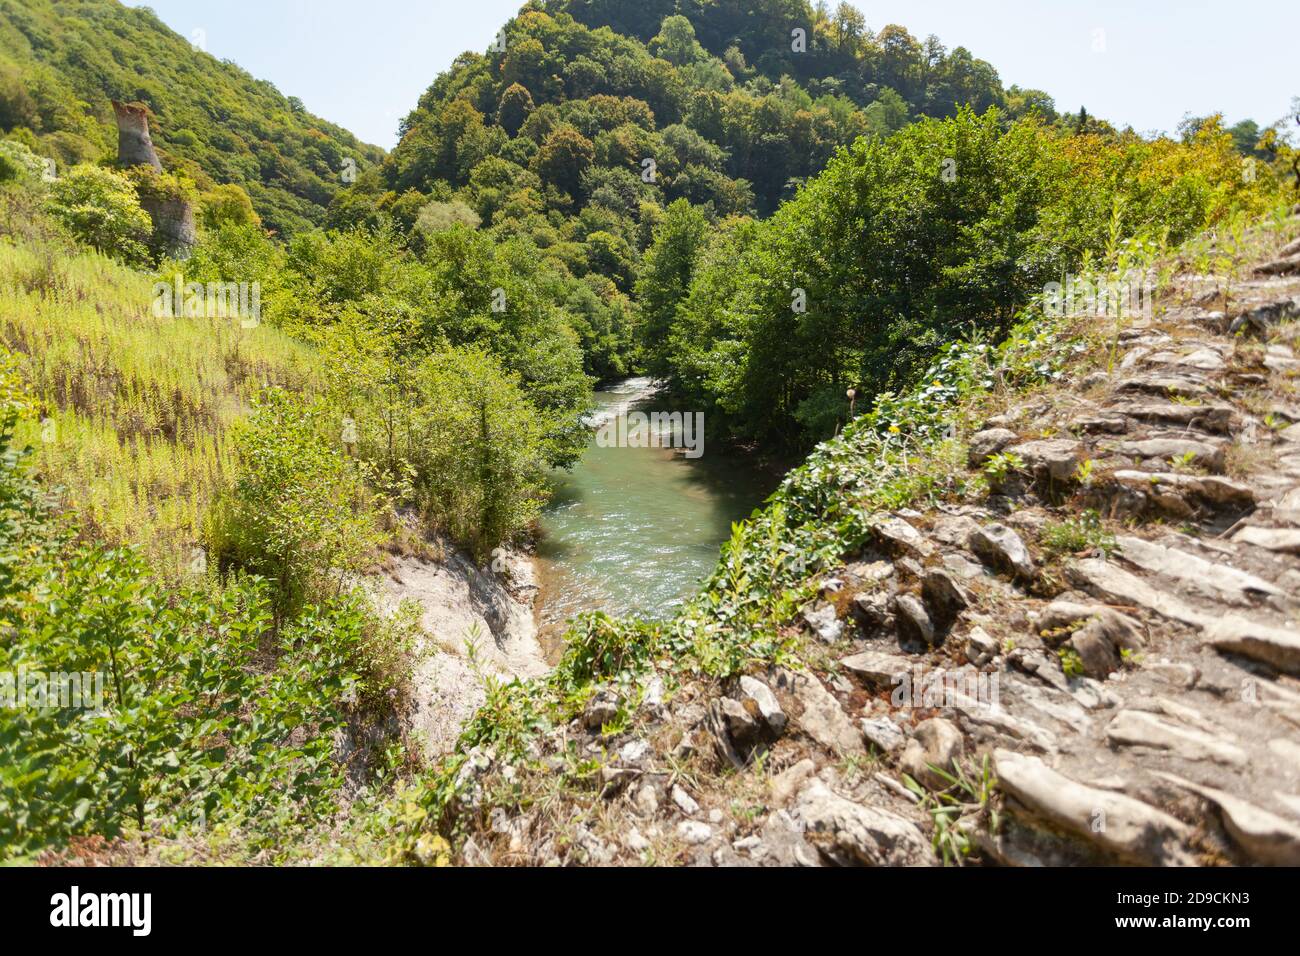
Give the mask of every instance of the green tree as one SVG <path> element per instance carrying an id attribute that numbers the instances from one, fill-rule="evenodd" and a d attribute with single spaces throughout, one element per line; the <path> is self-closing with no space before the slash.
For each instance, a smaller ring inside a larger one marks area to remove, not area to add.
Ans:
<path id="1" fill-rule="evenodd" d="M 127 262 L 143 262 L 147 256 L 146 243 L 151 233 L 152 223 L 147 213 L 141 208 L 135 187 L 127 177 L 114 171 L 84 163 L 73 168 L 50 185 L 47 209 L 77 241 Z"/>
<path id="2" fill-rule="evenodd" d="M 518 83 L 513 83 L 502 93 L 498 106 L 497 120 L 510 136 L 516 135 L 534 109 L 534 102 L 527 88 Z"/>
<path id="3" fill-rule="evenodd" d="M 640 334 L 647 370 L 658 376 L 665 376 L 672 370 L 669 337 L 678 305 L 687 293 L 696 264 L 707 237 L 709 224 L 702 211 L 685 200 L 677 200 L 668 207 L 664 219 L 654 230 L 652 243 L 645 254 L 635 287 L 640 316 Z"/>
<path id="4" fill-rule="evenodd" d="M 201 195 L 202 223 L 209 229 L 217 229 L 226 224 L 237 226 L 260 226 L 261 222 L 246 191 L 239 184 L 230 183 L 216 186 Z"/>
<path id="5" fill-rule="evenodd" d="M 467 204 L 459 200 L 454 200 L 449 202 L 430 202 L 421 207 L 415 226 L 422 233 L 427 234 L 439 232 L 450 228 L 457 223 L 476 229 L 481 222 L 479 215 Z"/>
<path id="6" fill-rule="evenodd" d="M 380 540 L 374 503 L 346 449 L 350 439 L 348 422 L 327 417 L 288 392 L 273 388 L 264 393 L 252 417 L 234 435 L 240 468 L 231 490 L 216 503 L 208 527 L 209 545 L 224 569 L 238 569 L 264 577 L 272 583 L 277 620 L 282 622 L 310 598 L 341 592 L 347 574 L 361 569 Z"/>
<path id="7" fill-rule="evenodd" d="M 533 168 L 536 173 L 575 200 L 581 197 L 582 175 L 591 164 L 595 156 L 595 149 L 592 142 L 571 126 L 564 125 L 558 128 L 547 137 L 534 160 Z"/>
<path id="8" fill-rule="evenodd" d="M 426 506 L 453 537 L 470 545 L 481 559 L 496 546 L 535 520 L 544 499 L 547 460 L 541 416 L 529 402 L 517 376 L 505 371 L 486 351 L 474 348 L 457 348 L 431 355 L 414 370 L 411 381 L 418 398 L 412 413 L 411 457 Z"/>
<path id="9" fill-rule="evenodd" d="M 695 30 L 688 18 L 675 14 L 664 19 L 658 34 L 650 40 L 647 46 L 651 53 L 662 58 L 679 67 L 708 59 L 708 54 L 696 40 Z"/>

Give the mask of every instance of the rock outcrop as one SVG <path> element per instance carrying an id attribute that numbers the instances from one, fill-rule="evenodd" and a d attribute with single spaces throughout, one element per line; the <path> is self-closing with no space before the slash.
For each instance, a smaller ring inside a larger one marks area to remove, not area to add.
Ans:
<path id="1" fill-rule="evenodd" d="M 428 759 L 450 752 L 466 721 L 484 701 L 483 677 L 487 676 L 505 679 L 542 676 L 548 668 L 538 641 L 531 600 L 529 558 L 515 552 L 501 559 L 505 565 L 501 573 L 479 567 L 464 554 L 441 542 L 443 557 L 437 560 L 407 555 L 395 559 L 380 581 L 384 601 L 392 610 L 402 601 L 417 602 L 424 638 L 415 650 L 416 666 L 412 682 L 412 711 L 408 716 L 408 730 Z M 617 709 L 612 703 L 608 712 L 602 711 L 592 723 L 595 730 Z"/>
<path id="2" fill-rule="evenodd" d="M 153 223 L 153 245 L 163 254 L 180 259 L 187 258 L 197 241 L 197 230 L 193 205 L 187 198 L 164 191 L 141 188 L 139 201 Z M 139 104 L 126 104 L 112 100 L 118 131 L 118 164 L 125 168 L 141 166 L 148 167 L 155 174 L 163 173 L 163 167 L 155 149 L 150 135 L 147 108 Z"/>
<path id="3" fill-rule="evenodd" d="M 139 104 L 127 104 L 112 100 L 118 132 L 118 164 L 124 167 L 140 165 L 148 166 L 156 172 L 163 172 L 163 167 L 158 157 L 150 135 L 147 108 Z"/>

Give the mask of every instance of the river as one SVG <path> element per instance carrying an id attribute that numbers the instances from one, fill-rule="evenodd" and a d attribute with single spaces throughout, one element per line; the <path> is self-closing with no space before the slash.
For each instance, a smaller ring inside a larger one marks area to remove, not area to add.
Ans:
<path id="1" fill-rule="evenodd" d="M 750 460 L 722 454 L 719 445 L 710 445 L 706 421 L 701 456 L 692 460 L 666 447 L 601 447 L 594 431 L 584 456 L 569 472 L 556 472 L 553 497 L 542 515 L 535 562 L 540 586 L 540 627 L 554 653 L 554 637 L 568 618 L 585 609 L 663 619 L 692 594 L 717 562 L 720 544 L 729 537 L 732 522 L 748 516 L 778 484 L 779 477 L 759 471 Z M 655 410 L 653 385 L 647 378 L 633 378 L 596 392 L 597 409 L 591 420 L 593 428 L 620 417 L 625 425 L 629 412 Z"/>

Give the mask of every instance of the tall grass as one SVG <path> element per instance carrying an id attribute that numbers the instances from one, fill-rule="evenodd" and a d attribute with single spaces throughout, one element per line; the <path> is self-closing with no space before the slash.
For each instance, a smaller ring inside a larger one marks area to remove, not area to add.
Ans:
<path id="1" fill-rule="evenodd" d="M 38 420 L 21 427 L 18 442 L 36 447 L 35 466 L 39 474 L 108 538 L 138 542 L 161 569 L 187 568 L 202 537 L 203 517 L 212 498 L 234 470 L 227 434 L 231 424 L 248 413 L 252 397 L 267 384 L 310 393 L 317 387 L 317 353 L 266 325 L 244 329 L 238 319 L 162 318 L 152 315 L 152 278 L 94 252 L 70 252 L 56 244 L 0 240 L 0 341 L 18 357 L 21 372 L 42 405 Z"/>

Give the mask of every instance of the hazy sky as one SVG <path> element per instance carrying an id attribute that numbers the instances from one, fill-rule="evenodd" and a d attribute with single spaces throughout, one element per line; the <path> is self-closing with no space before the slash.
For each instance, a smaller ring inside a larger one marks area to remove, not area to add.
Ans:
<path id="1" fill-rule="evenodd" d="M 1249 116 L 1266 126 L 1285 114 L 1292 96 L 1300 96 L 1300 78 L 1295 45 L 1300 34 L 1300 4 L 1292 0 L 1127 0 L 877 0 L 857 3 L 874 31 L 891 22 L 906 26 L 918 39 L 935 32 L 947 48 L 963 45 L 996 67 L 1004 83 L 1044 89 L 1055 98 L 1058 109 L 1076 111 L 1081 104 L 1094 114 L 1141 131 L 1173 130 L 1185 113 L 1224 112 L 1230 123 Z M 187 38 L 200 39 L 209 53 L 234 62 L 303 101 L 308 109 L 387 149 L 395 145 L 397 123 L 437 75 L 465 50 L 484 51 L 501 25 L 517 11 L 523 0 L 156 0 L 150 5 L 165 23 Z"/>

